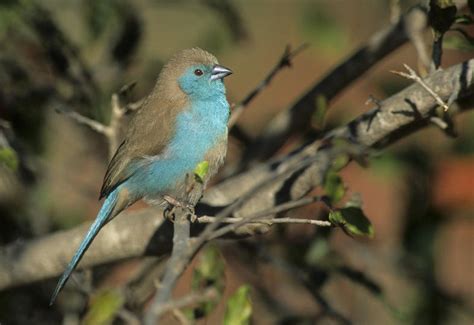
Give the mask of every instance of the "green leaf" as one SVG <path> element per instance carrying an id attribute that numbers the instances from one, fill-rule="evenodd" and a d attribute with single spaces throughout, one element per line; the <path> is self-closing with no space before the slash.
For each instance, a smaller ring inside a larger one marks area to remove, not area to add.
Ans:
<path id="1" fill-rule="evenodd" d="M 312 265 L 315 266 L 320 265 L 321 261 L 328 255 L 330 251 L 330 247 L 328 242 L 327 239 L 323 238 L 316 238 L 311 244 L 305 255 L 305 261 L 308 265 Z"/>
<path id="2" fill-rule="evenodd" d="M 88 28 L 90 36 L 94 40 L 98 38 L 103 34 L 107 27 L 111 25 L 112 20 L 118 15 L 120 1 L 114 0 L 103 0 L 99 1 L 93 0 L 83 0 L 83 15 L 86 22 L 86 27 Z"/>
<path id="3" fill-rule="evenodd" d="M 235 293 L 230 297 L 227 303 L 226 310 L 224 318 L 224 325 L 243 325 L 250 324 L 250 321 L 252 313 L 252 306 L 250 296 L 250 286 L 244 285 L 239 287 Z"/>
<path id="4" fill-rule="evenodd" d="M 218 248 L 213 245 L 209 245 L 204 249 L 199 257 L 199 259 L 193 275 L 192 288 L 195 289 L 202 289 L 204 284 L 215 283 L 223 277 L 224 273 L 224 265 Z"/>
<path id="5" fill-rule="evenodd" d="M 373 238 L 375 233 L 372 225 L 368 218 L 366 217 L 361 208 L 357 207 L 350 206 L 337 210 L 331 211 L 329 215 L 329 221 L 335 225 L 341 227 L 347 234 L 351 235 L 362 236 L 366 237 Z"/>
<path id="6" fill-rule="evenodd" d="M 308 2 L 308 4 L 302 7 L 302 15 L 299 20 L 302 32 L 305 34 L 305 39 L 311 39 L 318 44 L 318 50 L 326 54 L 332 54 L 342 52 L 346 47 L 348 43 L 347 33 L 343 29 L 335 17 L 332 11 L 328 10 L 326 6 L 312 2 Z"/>
<path id="7" fill-rule="evenodd" d="M 18 167 L 19 161 L 16 153 L 13 149 L 6 147 L 3 148 L 0 148 L 0 163 L 13 171 L 16 171 Z"/>
<path id="8" fill-rule="evenodd" d="M 315 110 L 313 114 L 312 115 L 312 126 L 317 129 L 323 129 L 324 125 L 325 116 L 327 111 L 327 106 L 328 102 L 327 99 L 324 95 L 320 94 L 316 97 L 315 102 Z"/>
<path id="9" fill-rule="evenodd" d="M 468 15 L 458 15 L 460 16 L 456 16 L 455 23 L 465 25 L 470 25 L 474 23 L 474 18 Z"/>
<path id="10" fill-rule="evenodd" d="M 443 48 L 450 49 L 460 50 L 463 51 L 472 51 L 474 48 L 474 37 L 470 36 L 468 33 L 461 29 L 456 29 L 452 30 L 458 32 L 458 34 L 456 35 L 448 35 L 445 39 L 443 43 Z"/>
<path id="11" fill-rule="evenodd" d="M 199 291 L 211 286 L 214 286 L 221 295 L 224 289 L 224 274 L 225 266 L 219 251 L 214 245 L 208 245 L 201 253 L 197 264 L 193 272 L 193 274 L 191 286 L 194 291 Z M 207 316 L 216 306 L 218 302 L 210 300 L 193 309 L 186 309 L 185 313 L 190 319 L 194 319 L 196 314 L 202 317 Z"/>
<path id="12" fill-rule="evenodd" d="M 207 174 L 209 169 L 209 165 L 208 161 L 200 161 L 202 162 L 198 163 L 194 170 L 194 173 L 197 181 L 201 183 L 205 180 L 204 179 Z"/>
<path id="13" fill-rule="evenodd" d="M 331 223 L 337 226 L 341 226 L 345 224 L 345 220 L 343 218 L 342 214 L 340 210 L 332 210 L 334 211 L 330 211 L 329 214 L 328 218 Z"/>
<path id="14" fill-rule="evenodd" d="M 125 298 L 123 294 L 120 290 L 114 289 L 107 289 L 101 291 L 93 297 L 91 305 L 84 319 L 84 325 L 110 324 L 114 321 L 115 316 L 125 303 Z"/>
<path id="15" fill-rule="evenodd" d="M 331 203 L 335 203 L 339 201 L 344 197 L 345 193 L 345 189 L 344 184 L 341 177 L 335 172 L 334 171 L 330 171 L 326 176 L 324 183 L 324 189 L 327 196 L 331 199 Z"/>
<path id="16" fill-rule="evenodd" d="M 336 171 L 338 171 L 345 167 L 349 162 L 350 160 L 350 158 L 348 154 L 340 154 L 332 160 L 332 169 Z"/>

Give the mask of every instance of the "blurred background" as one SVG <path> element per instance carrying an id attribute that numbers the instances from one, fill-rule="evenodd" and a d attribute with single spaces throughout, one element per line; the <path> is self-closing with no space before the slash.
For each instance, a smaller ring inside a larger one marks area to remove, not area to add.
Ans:
<path id="1" fill-rule="evenodd" d="M 163 63 L 174 53 L 184 48 L 199 46 L 215 54 L 223 65 L 230 67 L 235 73 L 226 81 L 229 102 L 237 103 L 258 84 L 278 61 L 286 46 L 308 43 L 309 47 L 298 55 L 247 108 L 237 123 L 249 137 L 255 137 L 276 113 L 287 108 L 336 65 L 367 41 L 370 36 L 391 23 L 394 3 L 398 3 L 403 12 L 417 2 L 380 0 L 343 1 L 289 0 L 197 0 L 193 1 L 149 0 L 0 0 L 0 245 L 26 240 L 93 220 L 100 206 L 97 197 L 108 160 L 107 145 L 104 137 L 77 123 L 60 111 L 75 111 L 104 123 L 108 122 L 110 115 L 110 96 L 124 85 L 136 81 L 130 100 L 138 100 L 150 91 Z M 219 241 L 205 249 L 182 278 L 176 290 L 176 297 L 189 292 L 200 270 L 209 268 L 220 271 L 210 275 L 223 294 L 215 305 L 185 311 L 186 315 L 204 324 L 220 324 L 228 308 L 251 307 L 252 324 L 401 324 L 474 324 L 474 114 L 466 113 L 455 118 L 458 137 L 450 138 L 435 127 L 427 128 L 397 143 L 371 159 L 368 169 L 352 163 L 342 172 L 347 198 L 357 192 L 376 231 L 375 239 L 351 238 L 339 230 L 318 229 L 308 225 L 275 226 L 268 234 L 240 241 Z M 57 305 L 48 309 L 47 302 L 56 282 L 52 280 L 0 292 L 0 324 L 7 324 L 100 323 L 129 323 L 120 311 L 140 315 L 144 306 L 121 296 L 101 303 L 115 306 L 107 317 L 94 315 L 94 301 L 87 306 L 85 297 L 71 285 Z M 323 127 L 327 130 L 347 122 L 374 106 L 365 104 L 370 96 L 383 100 L 411 83 L 389 72 L 403 70 L 402 63 L 417 67 L 417 53 L 409 43 L 379 63 L 332 101 Z M 145 258 L 97 267 L 90 280 L 92 297 L 123 291 L 137 268 L 153 259 Z M 445 41 L 444 68 L 473 57 L 473 47 L 448 34 Z M 318 204 L 290 213 L 296 217 L 310 218 L 328 213 Z M 242 142 L 231 138 L 227 164 L 238 162 L 243 150 Z M 239 287 L 249 294 L 243 305 L 229 306 L 229 297 L 234 297 Z M 167 315 L 167 323 L 180 324 L 174 315 Z M 288 147 L 297 146 L 300 140 L 295 139 Z"/>

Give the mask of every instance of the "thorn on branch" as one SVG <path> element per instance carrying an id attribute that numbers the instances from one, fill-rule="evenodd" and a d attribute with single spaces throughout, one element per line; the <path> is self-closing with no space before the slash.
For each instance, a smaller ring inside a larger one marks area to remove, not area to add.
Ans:
<path id="1" fill-rule="evenodd" d="M 445 112 L 449 110 L 449 106 L 442 100 L 440 96 L 425 83 L 418 75 L 413 69 L 406 64 L 404 64 L 405 69 L 410 73 L 408 73 L 395 71 L 390 71 L 393 73 L 409 79 L 413 80 L 422 86 L 436 101 L 443 108 Z"/>
<path id="2" fill-rule="evenodd" d="M 119 91 L 118 92 L 119 96 L 123 97 L 128 96 L 135 87 L 137 83 L 137 81 L 132 81 L 132 82 L 121 87 Z"/>
<path id="3" fill-rule="evenodd" d="M 454 122 L 451 117 L 452 116 L 448 115 L 445 111 L 441 112 L 437 114 L 435 111 L 435 114 L 429 118 L 429 121 L 438 128 L 449 137 L 456 137 L 457 133 L 454 126 Z"/>

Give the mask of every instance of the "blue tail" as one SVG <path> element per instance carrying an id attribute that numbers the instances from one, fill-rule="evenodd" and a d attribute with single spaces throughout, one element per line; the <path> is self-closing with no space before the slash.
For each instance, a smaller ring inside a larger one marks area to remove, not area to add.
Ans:
<path id="1" fill-rule="evenodd" d="M 103 204 L 101 209 L 98 214 L 95 220 L 89 229 L 72 259 L 68 265 L 66 269 L 60 278 L 52 296 L 50 302 L 50 306 L 54 303 L 59 293 L 64 286 L 67 281 L 88 248 L 100 230 L 110 218 L 113 211 L 117 203 L 118 193 L 119 190 L 115 190 L 107 197 Z"/>

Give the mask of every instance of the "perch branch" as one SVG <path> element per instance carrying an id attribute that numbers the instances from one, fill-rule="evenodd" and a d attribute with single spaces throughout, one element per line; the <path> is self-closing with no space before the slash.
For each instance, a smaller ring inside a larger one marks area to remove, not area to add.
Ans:
<path id="1" fill-rule="evenodd" d="M 150 307 L 145 317 L 145 324 L 152 325 L 157 324 L 159 317 L 163 311 L 163 306 L 166 305 L 170 298 L 175 285 L 178 279 L 191 259 L 194 253 L 193 249 L 189 246 L 190 230 L 190 222 L 188 219 L 189 211 L 185 208 L 174 206 L 174 225 L 173 244 L 171 256 L 166 266 L 164 275 L 157 292 L 153 299 Z"/>

